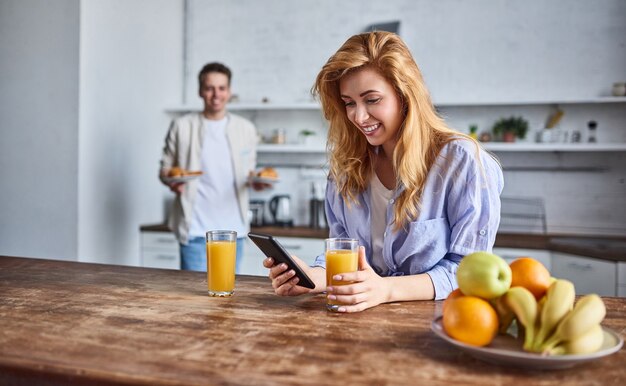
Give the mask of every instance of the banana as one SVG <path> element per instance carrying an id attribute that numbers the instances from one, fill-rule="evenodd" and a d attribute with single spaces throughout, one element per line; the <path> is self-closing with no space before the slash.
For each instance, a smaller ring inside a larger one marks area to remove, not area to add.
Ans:
<path id="1" fill-rule="evenodd" d="M 507 331 L 513 320 L 515 316 L 512 310 L 505 304 L 504 299 L 504 295 L 503 295 L 489 301 L 494 308 L 498 316 L 499 326 L 498 334 L 506 334 Z"/>
<path id="2" fill-rule="evenodd" d="M 602 347 L 604 340 L 604 332 L 599 323 L 593 326 L 586 332 L 572 340 L 567 341 L 559 344 L 547 352 L 547 354 L 552 355 L 577 354 L 586 354 L 596 352 Z"/>
<path id="3" fill-rule="evenodd" d="M 503 295 L 505 304 L 513 311 L 516 316 L 518 323 L 522 325 L 525 329 L 524 345 L 524 349 L 528 351 L 532 350 L 532 344 L 534 340 L 535 332 L 535 325 L 537 317 L 537 302 L 533 294 L 525 288 L 517 286 L 509 289 L 505 295 Z"/>
<path id="4" fill-rule="evenodd" d="M 554 330 L 557 325 L 568 312 L 572 310 L 575 298 L 575 288 L 572 282 L 564 279 L 557 279 L 549 287 L 545 296 L 545 302 L 539 314 L 538 330 L 535 337 L 533 345 L 533 351 L 540 351 L 541 347 L 545 340 Z"/>
<path id="5" fill-rule="evenodd" d="M 558 324 L 554 332 L 541 346 L 541 351 L 546 352 L 550 350 L 559 343 L 573 340 L 590 330 L 594 325 L 599 324 L 604 318 L 606 314 L 606 308 L 601 298 L 595 294 L 592 294 L 581 297 L 574 307 Z"/>

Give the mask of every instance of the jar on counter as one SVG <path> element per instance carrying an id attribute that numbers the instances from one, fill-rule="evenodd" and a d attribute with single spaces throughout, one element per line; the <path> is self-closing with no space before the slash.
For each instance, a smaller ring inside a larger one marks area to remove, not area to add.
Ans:
<path id="1" fill-rule="evenodd" d="M 274 132 L 272 139 L 272 143 L 277 144 L 285 144 L 286 142 L 286 130 L 284 129 L 275 129 Z"/>
<path id="2" fill-rule="evenodd" d="M 612 91 L 612 95 L 615 96 L 626 96 L 626 83 L 617 82 L 613 84 Z"/>

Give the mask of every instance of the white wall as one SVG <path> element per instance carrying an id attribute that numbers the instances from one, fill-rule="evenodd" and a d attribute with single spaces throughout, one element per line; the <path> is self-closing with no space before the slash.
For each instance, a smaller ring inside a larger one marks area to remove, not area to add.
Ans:
<path id="1" fill-rule="evenodd" d="M 157 179 L 160 155 L 169 120 L 164 110 L 166 106 L 180 103 L 182 86 L 183 40 L 183 0 L 104 0 L 81 2 L 80 141 L 79 164 L 79 255 L 81 261 L 94 261 L 130 265 L 139 265 L 139 224 L 163 222 L 163 198 L 167 191 Z"/>
<path id="2" fill-rule="evenodd" d="M 77 259 L 78 136 L 79 0 L 61 0 L 52 2 L 44 0 L 30 0 L 24 1 L 0 0 L 0 138 L 0 254 L 65 259 Z"/>
<path id="3" fill-rule="evenodd" d="M 242 101 L 260 102 L 264 96 L 275 102 L 310 101 L 310 89 L 321 66 L 349 36 L 362 32 L 368 25 L 395 20 L 401 21 L 399 32 L 411 50 L 424 75 L 436 102 L 544 100 L 548 99 L 583 98 L 609 94 L 613 82 L 624 80 L 626 33 L 626 3 L 622 0 L 535 0 L 519 1 L 497 0 L 394 0 L 385 2 L 377 0 L 298 0 L 245 0 L 233 1 L 211 0 L 190 0 L 188 17 L 189 77 L 187 81 L 187 97 L 192 101 L 197 69 L 208 60 L 221 60 L 229 64 L 234 72 L 233 85 Z"/>

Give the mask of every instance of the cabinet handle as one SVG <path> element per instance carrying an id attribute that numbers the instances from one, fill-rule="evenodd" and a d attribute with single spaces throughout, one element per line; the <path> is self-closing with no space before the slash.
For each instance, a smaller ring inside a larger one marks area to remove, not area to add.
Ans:
<path id="1" fill-rule="evenodd" d="M 568 267 L 570 267 L 570 268 L 582 271 L 588 271 L 593 270 L 593 266 L 592 268 L 591 264 L 582 264 L 570 262 L 569 264 L 568 262 Z"/>
<path id="2" fill-rule="evenodd" d="M 158 259 L 165 260 L 172 260 L 176 259 L 176 256 L 168 255 L 156 255 L 157 260 Z"/>
<path id="3" fill-rule="evenodd" d="M 171 244 L 169 243 L 174 243 L 176 240 L 168 238 L 158 238 L 156 241 L 160 243 L 166 243 Z"/>
<path id="4" fill-rule="evenodd" d="M 290 249 L 294 250 L 292 249 L 298 250 L 302 249 L 302 246 L 300 245 L 284 245 L 285 249 Z"/>

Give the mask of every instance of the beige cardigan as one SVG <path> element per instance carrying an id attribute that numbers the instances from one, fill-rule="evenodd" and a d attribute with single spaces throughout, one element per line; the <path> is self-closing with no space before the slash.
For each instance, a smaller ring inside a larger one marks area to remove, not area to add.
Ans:
<path id="1" fill-rule="evenodd" d="M 245 118 L 228 112 L 228 123 L 226 129 L 235 179 L 235 188 L 239 205 L 239 213 L 244 224 L 248 224 L 247 214 L 249 205 L 248 178 L 250 172 L 256 168 L 256 148 L 257 136 L 255 126 Z M 187 170 L 200 170 L 203 138 L 203 122 L 201 113 L 191 113 L 178 118 L 173 121 L 166 136 L 161 162 L 160 177 L 161 181 L 171 167 L 178 166 Z M 173 203 L 172 209 L 168 220 L 168 224 L 181 244 L 187 244 L 193 205 L 197 191 L 197 181 L 195 180 L 186 183 L 183 193 L 177 196 Z"/>

